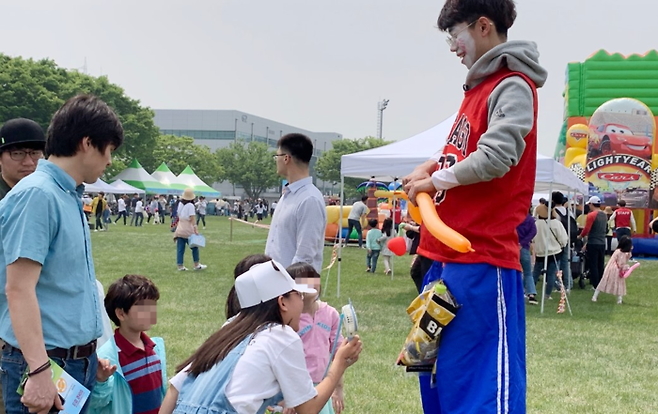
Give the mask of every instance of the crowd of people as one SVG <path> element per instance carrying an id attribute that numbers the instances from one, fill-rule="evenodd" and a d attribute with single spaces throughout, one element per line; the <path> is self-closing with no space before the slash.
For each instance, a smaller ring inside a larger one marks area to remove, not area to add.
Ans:
<path id="1" fill-rule="evenodd" d="M 277 173 L 287 181 L 280 198 L 269 210 L 266 201 L 222 205 L 222 212 L 260 220 L 274 211 L 263 255 L 247 256 L 236 266 L 234 286 L 227 296 L 227 322 L 178 365 L 177 372 L 167 383 L 165 342 L 146 333 L 155 322 L 158 288 L 146 277 L 128 274 L 110 286 L 101 306 L 90 239 L 89 221 L 99 230 L 106 228 L 103 216 L 109 208 L 102 194 L 90 202 L 89 220 L 81 202 L 85 182 L 94 183 L 111 163 L 112 153 L 123 144 L 123 128 L 116 113 L 99 98 L 81 94 L 68 100 L 53 116 L 46 135 L 32 120 L 7 121 L 2 128 L 0 200 L 0 337 L 5 342 L 2 352 L 2 406 L 9 413 L 60 411 L 64 405 L 51 378 L 53 362 L 92 392 L 80 413 L 144 414 L 167 413 L 260 413 L 273 410 L 288 413 L 340 413 L 344 407 L 342 375 L 358 360 L 363 345 L 358 335 L 340 340 L 336 310 L 317 300 L 327 218 L 324 200 L 308 173 L 314 145 L 306 135 L 295 133 L 280 137 L 274 157 Z M 555 209 L 539 205 L 534 218 L 529 208 L 534 186 L 537 140 L 537 92 L 548 76 L 538 61 L 539 52 L 533 42 L 506 40 L 517 15 L 513 0 L 446 0 L 437 22 L 438 28 L 448 34 L 447 45 L 467 69 L 462 106 L 444 147 L 402 180 L 404 189 L 413 204 L 421 191 L 433 195 L 437 214 L 451 227 L 471 240 L 474 252 L 458 253 L 436 240 L 424 226 L 409 225 L 417 256 L 411 271 L 418 291 L 441 278 L 460 307 L 458 316 L 441 331 L 440 354 L 433 368 L 440 375 L 420 377 L 421 400 L 425 413 L 526 413 L 525 301 L 536 281 L 527 260 L 534 239 L 536 256 L 549 263 L 549 273 L 564 267 L 563 250 L 571 244 L 584 243 L 595 302 L 602 291 L 623 297 L 625 286 L 613 278 L 626 269 L 633 243 L 620 231 L 618 247 L 603 270 L 608 218 L 596 196 L 589 199 L 589 210 L 574 241 L 569 210 L 564 207 L 564 198 L 553 194 Z M 204 269 L 191 242 L 209 207 L 189 189 L 169 204 L 176 242 L 178 270 L 185 270 L 183 259 L 186 246 L 191 246 L 195 269 Z M 161 219 L 168 205 L 134 196 L 117 199 L 117 219 L 131 217 L 131 225 L 142 226 L 145 212 Z M 386 241 L 394 232 L 390 221 L 366 243 L 369 267 L 374 272 L 377 252 L 386 257 Z M 616 227 L 634 229 L 620 202 L 614 218 Z M 106 317 L 118 327 L 99 348 Z M 506 194 L 505 214 L 497 214 L 500 195 Z M 516 232 L 518 222 L 526 226 L 522 236 Z M 361 220 L 358 209 L 350 220 Z M 339 342 L 332 360 L 330 350 Z M 562 278 L 570 288 L 571 277 Z M 22 384 L 23 395 L 14 392 Z"/>
<path id="2" fill-rule="evenodd" d="M 602 208 L 602 203 L 599 197 L 593 196 L 588 199 L 583 212 L 579 205 L 574 205 L 570 208 L 566 207 L 568 201 L 562 192 L 556 191 L 551 194 L 550 204 L 544 197 L 517 228 L 525 293 L 529 304 L 538 304 L 536 284 L 541 280 L 541 275 L 545 273 L 546 279 L 545 299 L 552 300 L 551 293 L 555 289 L 563 286 L 568 294 L 574 286 L 574 277 L 579 277 L 579 287 L 585 288 L 587 279 L 595 292 L 592 300 L 596 302 L 599 292 L 603 291 L 617 296 L 617 303 L 622 304 L 622 297 L 626 294 L 625 281 L 621 278 L 613 279 L 609 277 L 614 267 L 617 277 L 621 270 L 628 268 L 628 262 L 632 248 L 631 236 L 637 232 L 637 226 L 632 211 L 627 208 L 624 200 L 619 200 L 615 209 L 609 206 Z M 616 239 L 617 248 L 613 251 L 612 247 L 613 234 Z M 534 268 L 530 268 L 533 255 L 535 259 Z M 611 256 L 606 265 L 605 255 Z M 549 215 L 549 203 L 552 209 Z"/>

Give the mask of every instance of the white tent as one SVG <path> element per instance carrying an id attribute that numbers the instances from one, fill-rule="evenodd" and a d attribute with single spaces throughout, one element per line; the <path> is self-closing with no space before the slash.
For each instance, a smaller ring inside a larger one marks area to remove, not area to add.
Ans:
<path id="1" fill-rule="evenodd" d="M 437 151 L 441 149 L 454 123 L 456 113 L 439 124 L 415 136 L 380 147 L 356 153 L 341 156 L 341 176 L 363 178 L 370 179 L 373 175 L 377 179 L 387 180 L 397 177 L 402 177 L 412 172 L 415 167 L 424 162 Z"/>
<path id="2" fill-rule="evenodd" d="M 90 184 L 86 183 L 84 183 L 85 188 L 85 192 L 90 193 L 97 193 L 101 192 L 108 193 L 112 193 L 112 187 L 108 184 L 99 178 L 96 182 Z"/>
<path id="3" fill-rule="evenodd" d="M 130 185 L 126 183 L 123 180 L 119 179 L 109 185 L 113 190 L 112 192 L 115 194 L 145 194 L 145 191 L 136 187 Z"/>
<path id="4" fill-rule="evenodd" d="M 341 160 L 341 223 L 343 215 L 342 210 L 344 177 L 370 178 L 374 176 L 377 179 L 392 179 L 401 178 L 412 172 L 416 166 L 423 163 L 432 155 L 442 149 L 458 114 L 454 114 L 435 127 L 409 138 L 380 147 L 352 154 L 342 155 Z M 553 159 L 536 153 L 537 161 L 537 167 L 535 181 L 535 191 L 555 191 L 572 192 L 584 194 L 588 194 L 588 186 L 584 183 L 570 170 Z M 338 297 L 340 294 L 340 273 L 341 263 L 339 259 L 338 266 L 337 287 Z M 339 258 L 341 254 L 339 246 Z"/>
<path id="5" fill-rule="evenodd" d="M 341 156 L 341 175 L 348 177 L 367 178 L 386 179 L 401 178 L 412 172 L 415 167 L 424 162 L 432 155 L 442 149 L 456 118 L 456 113 L 436 126 L 415 136 L 380 147 L 356 153 Z M 537 168 L 535 182 L 535 192 L 552 190 L 553 191 L 575 192 L 587 194 L 588 188 L 570 169 L 550 158 L 537 153 Z"/>

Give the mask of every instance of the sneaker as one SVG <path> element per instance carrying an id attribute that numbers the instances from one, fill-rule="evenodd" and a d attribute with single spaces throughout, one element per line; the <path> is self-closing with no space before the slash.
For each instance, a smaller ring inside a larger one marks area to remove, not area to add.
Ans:
<path id="1" fill-rule="evenodd" d="M 367 267 L 366 272 L 370 272 L 371 270 L 372 269 L 368 268 Z"/>
<path id="2" fill-rule="evenodd" d="M 189 270 L 185 267 L 180 267 L 179 266 L 178 271 L 186 271 Z"/>
<path id="3" fill-rule="evenodd" d="M 199 264 L 193 268 L 195 269 L 193 270 L 203 270 L 207 268 L 207 265 Z"/>
<path id="4" fill-rule="evenodd" d="M 204 225 L 203 227 L 204 231 L 206 228 Z"/>
<path id="5" fill-rule="evenodd" d="M 596 297 L 592 297 L 591 300 L 593 302 L 597 302 L 597 298 Z"/>
<path id="6" fill-rule="evenodd" d="M 550 296 L 548 295 L 544 298 L 547 300 L 552 300 L 554 299 Z"/>
<path id="7" fill-rule="evenodd" d="M 536 295 L 529 295 L 528 298 L 528 303 L 534 305 L 538 305 L 538 300 L 536 299 Z"/>
<path id="8" fill-rule="evenodd" d="M 117 223 L 115 222 L 112 223 L 115 225 L 117 225 Z"/>

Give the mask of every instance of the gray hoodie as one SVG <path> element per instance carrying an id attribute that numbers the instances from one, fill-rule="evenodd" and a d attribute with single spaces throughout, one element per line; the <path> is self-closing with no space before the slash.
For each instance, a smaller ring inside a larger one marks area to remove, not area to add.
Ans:
<path id="1" fill-rule="evenodd" d="M 488 113 L 488 129 L 478 140 L 478 148 L 465 159 L 454 165 L 454 174 L 460 185 L 467 185 L 490 180 L 504 176 L 511 167 L 517 165 L 525 149 L 524 137 L 530 132 L 534 122 L 532 90 L 525 80 L 516 75 L 505 79 L 493 90 L 487 101 Z M 504 67 L 523 73 L 533 81 L 538 88 L 544 85 L 548 72 L 538 64 L 539 53 L 534 42 L 522 41 L 508 41 L 491 49 L 476 61 L 467 74 L 464 90 L 469 90 L 481 83 L 485 78 Z M 536 153 L 527 155 L 535 157 Z"/>

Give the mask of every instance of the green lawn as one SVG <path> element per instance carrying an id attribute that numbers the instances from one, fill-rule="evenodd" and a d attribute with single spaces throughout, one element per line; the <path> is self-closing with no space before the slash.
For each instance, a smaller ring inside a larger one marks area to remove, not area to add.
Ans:
<path id="1" fill-rule="evenodd" d="M 658 321 L 655 303 L 658 261 L 642 261 L 642 265 L 628 280 L 628 294 L 622 306 L 616 305 L 614 296 L 602 294 L 597 303 L 590 302 L 592 291 L 575 289 L 570 296 L 574 316 L 556 314 L 557 299 L 548 303 L 544 315 L 540 314 L 538 306 L 527 307 L 528 413 L 658 413 Z M 209 266 L 202 272 L 177 272 L 175 262 L 176 252 L 169 226 L 145 225 L 141 228 L 113 224 L 108 232 L 92 233 L 93 251 L 98 277 L 106 288 L 114 280 L 128 273 L 142 274 L 154 280 L 160 291 L 158 323 L 149 334 L 162 337 L 167 345 L 169 374 L 225 321 L 224 308 L 226 295 L 233 282 L 233 268 L 246 254 L 263 253 L 267 231 L 240 224 L 233 225 L 233 242 L 229 241 L 230 227 L 225 217 L 208 217 L 208 229 L 201 232 L 207 237 L 207 246 L 201 250 L 201 262 Z M 411 325 L 405 311 L 415 294 L 414 286 L 408 275 L 409 257 L 395 258 L 397 273 L 393 281 L 383 275 L 383 264 L 380 259 L 378 274 L 365 274 L 365 250 L 351 247 L 344 250 L 342 263 L 341 298 L 336 298 L 336 265 L 332 270 L 325 300 L 339 309 L 351 297 L 357 311 L 364 348 L 360 361 L 346 373 L 346 406 L 349 413 L 421 413 L 417 380 L 394 363 Z M 331 247 L 325 247 L 325 265 L 331 259 Z M 185 259 L 186 267 L 191 268 L 191 253 L 188 249 Z"/>

